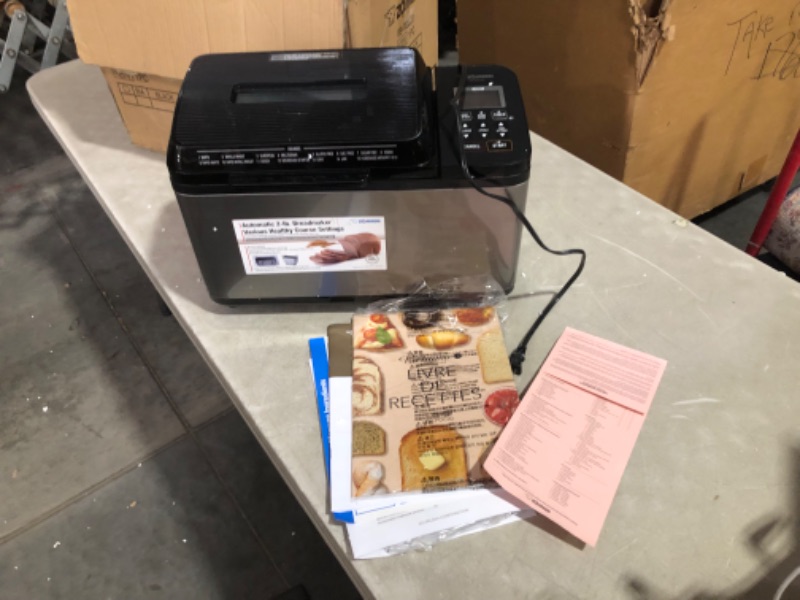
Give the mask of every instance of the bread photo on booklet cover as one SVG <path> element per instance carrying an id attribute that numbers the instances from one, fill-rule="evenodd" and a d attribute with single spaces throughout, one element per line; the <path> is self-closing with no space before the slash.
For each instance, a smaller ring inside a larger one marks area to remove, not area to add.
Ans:
<path id="1" fill-rule="evenodd" d="M 385 314 L 375 313 L 362 321 L 362 326 L 356 331 L 354 331 L 354 349 L 358 349 L 370 351 L 381 351 L 397 349 L 404 347 L 404 343 L 397 329 L 389 317 Z"/>
<path id="2" fill-rule="evenodd" d="M 369 358 L 356 355 L 353 360 L 352 385 L 352 405 L 354 417 L 382 415 L 384 411 L 384 386 L 383 375 L 378 365 Z"/>
<path id="3" fill-rule="evenodd" d="M 463 487 L 468 482 L 468 472 L 465 440 L 456 430 L 448 426 L 427 426 L 410 431 L 401 440 L 399 450 L 403 491 L 422 490 L 443 490 Z"/>
<path id="4" fill-rule="evenodd" d="M 487 332 L 480 336 L 477 346 L 477 350 L 480 362 L 481 371 L 484 382 L 488 384 L 513 381 L 513 373 L 508 358 L 504 340 L 502 333 L 498 328 Z"/>
<path id="5" fill-rule="evenodd" d="M 365 456 L 382 455 L 386 453 L 386 432 L 379 425 L 366 421 L 354 421 L 352 427 L 352 456 Z"/>

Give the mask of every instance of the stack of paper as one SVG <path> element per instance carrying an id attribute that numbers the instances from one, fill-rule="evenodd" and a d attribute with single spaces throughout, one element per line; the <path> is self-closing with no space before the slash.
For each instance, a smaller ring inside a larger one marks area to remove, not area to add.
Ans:
<path id="1" fill-rule="evenodd" d="M 666 365 L 662 359 L 568 328 L 548 356 L 518 407 L 496 398 L 509 389 L 502 376 L 479 374 L 470 364 L 478 356 L 465 341 L 461 350 L 431 348 L 433 354 L 418 353 L 430 341 L 420 336 L 413 344 L 406 329 L 391 333 L 392 321 L 374 317 L 372 326 L 357 317 L 352 325 L 330 326 L 327 336 L 310 342 L 326 461 L 329 472 L 331 512 L 346 525 L 354 558 L 388 556 L 541 514 L 590 545 L 595 545 Z M 393 377 L 394 364 L 401 365 L 408 381 L 380 388 L 380 404 L 372 395 L 371 378 Z M 430 444 L 430 430 L 448 429 L 448 440 L 458 440 L 449 446 Z M 395 353 L 372 357 L 359 350 L 372 341 L 376 350 L 391 346 Z M 413 460 L 404 462 L 404 443 L 409 427 L 415 442 Z M 466 332 L 477 339 L 494 330 L 492 321 Z M 454 359 L 461 369 L 447 369 Z M 437 384 L 425 379 L 437 373 Z M 474 397 L 466 392 L 474 384 Z M 358 433 L 359 422 L 368 424 Z M 481 409 L 483 422 L 474 411 Z"/>
<path id="2" fill-rule="evenodd" d="M 430 476 L 421 478 L 429 488 L 425 490 L 419 480 L 415 489 L 401 488 L 398 448 L 391 426 L 429 431 L 432 425 L 415 420 L 421 413 L 410 404 L 404 407 L 390 387 L 381 393 L 382 409 L 354 410 L 354 391 L 366 393 L 353 378 L 353 345 L 352 324 L 329 327 L 327 340 L 319 338 L 310 341 L 312 367 L 317 385 L 320 420 L 329 472 L 331 513 L 346 524 L 353 556 L 357 558 L 373 558 L 429 547 L 434 543 L 531 517 L 536 513 L 495 485 L 484 471 L 471 470 L 473 474 L 461 481 L 451 480 L 449 485 L 443 486 L 448 460 L 455 462 L 440 444 L 438 452 L 415 446 L 415 469 Z M 365 451 L 374 453 L 361 459 L 353 456 L 353 429 L 356 422 L 369 423 L 386 435 L 382 442 L 386 447 Z M 449 386 L 449 391 L 434 398 L 452 398 L 458 386 L 457 378 L 437 376 L 427 386 Z M 501 429 L 500 425 L 490 423 L 491 436 L 480 438 L 480 444 L 463 444 L 481 453 Z M 438 418 L 463 428 L 468 426 L 458 410 L 449 410 Z M 393 354 L 395 359 L 405 364 L 407 351 Z M 435 417 L 430 411 L 434 396 L 428 394 L 427 416 Z M 472 383 L 480 375 L 473 371 L 464 380 Z M 471 427 L 472 435 L 478 440 L 482 427 Z M 482 395 L 477 406 L 482 413 L 486 399 Z M 374 359 L 384 365 L 380 371 L 389 375 L 385 360 Z M 397 412 L 390 418 L 390 401 Z M 406 413 L 410 413 L 411 425 L 405 424 Z M 434 349 L 440 360 L 444 357 L 443 351 Z M 378 338 L 388 343 L 389 338 L 377 333 Z M 368 495 L 361 493 L 371 486 L 370 492 L 379 491 Z M 463 414 L 468 415 L 465 405 L 460 402 Z M 476 339 L 484 331 L 475 328 Z M 359 467 L 363 472 L 363 480 L 358 479 Z M 375 472 L 375 462 L 379 463 L 380 473 Z M 418 391 L 420 386 L 414 383 L 412 389 Z M 507 421 L 507 416 L 493 415 Z M 470 350 L 462 348 L 460 353 L 465 354 Z M 370 476 L 377 481 L 365 482 Z M 513 387 L 513 381 L 503 385 Z"/>

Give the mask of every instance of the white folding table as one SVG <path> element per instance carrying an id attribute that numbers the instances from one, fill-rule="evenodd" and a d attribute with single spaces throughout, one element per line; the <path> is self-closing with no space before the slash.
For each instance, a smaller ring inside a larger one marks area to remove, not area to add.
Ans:
<path id="1" fill-rule="evenodd" d="M 531 344 L 520 386 L 528 381 L 566 325 L 666 358 L 669 364 L 596 548 L 576 547 L 545 526 L 524 522 L 436 545 L 432 550 L 372 561 L 351 561 L 343 531 L 326 513 L 326 486 L 306 340 L 324 334 L 327 324 L 347 321 L 353 304 L 276 304 L 231 308 L 214 304 L 206 293 L 169 180 L 164 156 L 132 146 L 99 69 L 75 61 L 41 72 L 27 82 L 33 102 L 160 293 L 222 384 L 307 512 L 362 592 L 381 598 L 588 598 L 599 600 L 713 597 L 732 598 L 749 590 L 775 590 L 800 561 L 800 368 L 800 286 L 535 135 L 527 214 L 547 243 L 556 248 L 580 246 L 588 250 L 587 268 L 579 281 L 546 320 Z M 516 288 L 510 299 L 506 335 L 512 345 L 576 265 L 573 259 L 547 256 L 525 238 Z"/>

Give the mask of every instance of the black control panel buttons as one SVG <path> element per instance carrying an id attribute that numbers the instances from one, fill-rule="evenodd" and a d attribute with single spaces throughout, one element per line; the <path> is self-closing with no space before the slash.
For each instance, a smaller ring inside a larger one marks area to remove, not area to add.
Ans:
<path id="1" fill-rule="evenodd" d="M 504 140 L 491 140 L 487 141 L 487 150 L 491 152 L 496 152 L 513 151 L 513 144 L 511 140 Z"/>
<path id="2" fill-rule="evenodd" d="M 464 149 L 470 151 L 506 152 L 514 150 L 509 130 L 510 122 L 514 120 L 514 116 L 504 109 L 489 110 L 477 108 L 471 111 L 463 111 L 459 112 L 460 130 Z"/>

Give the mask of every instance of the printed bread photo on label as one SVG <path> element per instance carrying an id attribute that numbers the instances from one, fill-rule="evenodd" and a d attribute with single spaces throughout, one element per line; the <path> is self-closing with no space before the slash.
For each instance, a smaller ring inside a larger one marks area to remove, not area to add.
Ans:
<path id="1" fill-rule="evenodd" d="M 330 248 L 327 243 L 320 252 L 310 257 L 311 262 L 321 265 L 329 265 L 377 255 L 381 253 L 381 241 L 379 237 L 372 233 L 359 233 L 352 235 L 347 235 L 338 240 L 338 248 Z"/>

